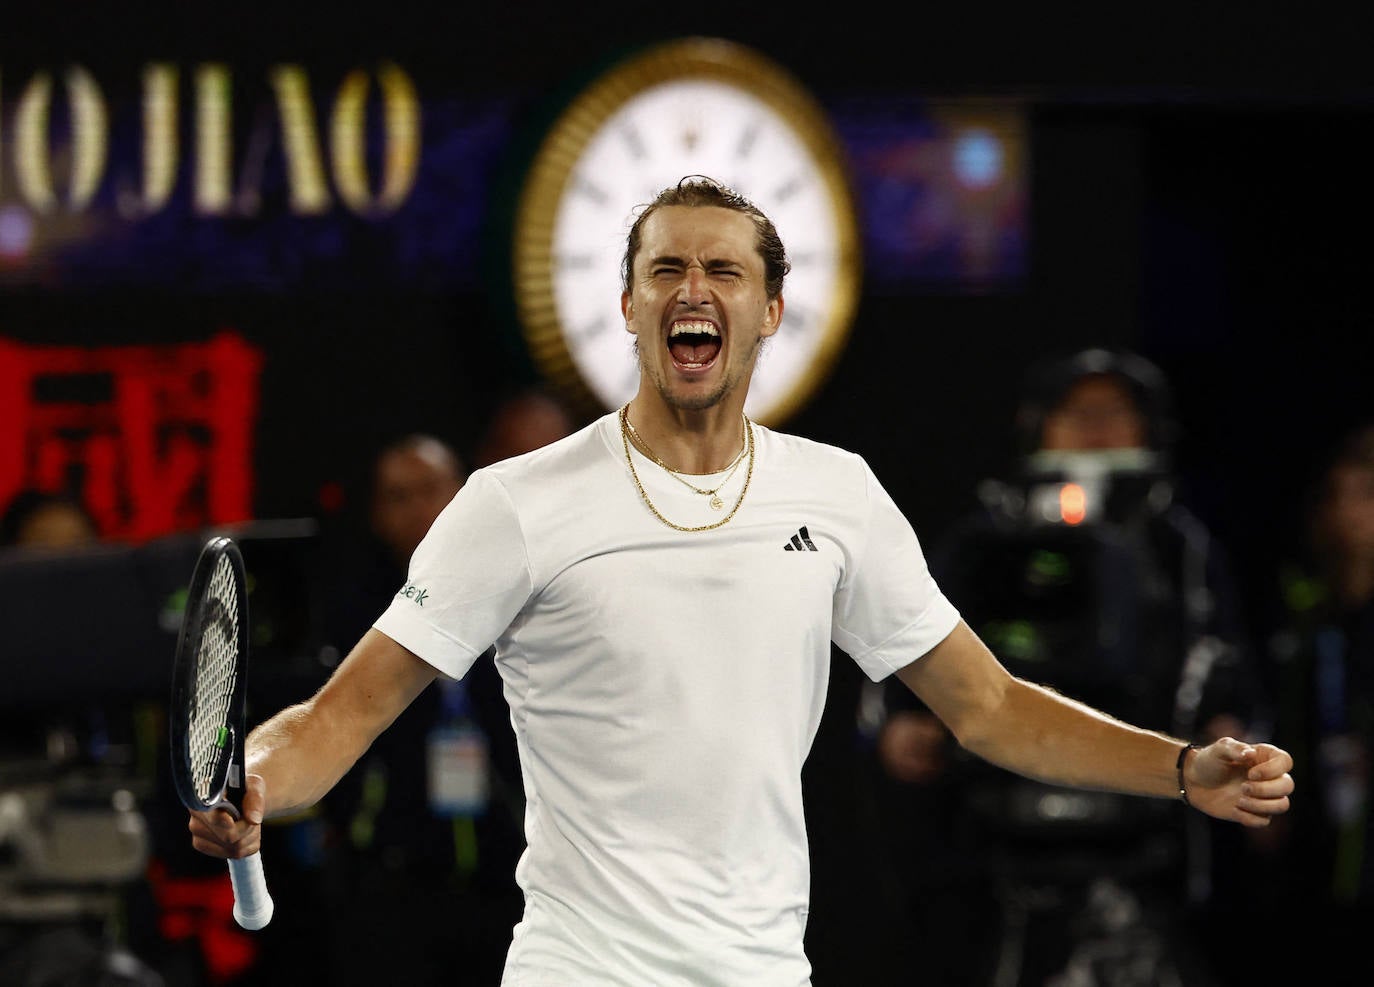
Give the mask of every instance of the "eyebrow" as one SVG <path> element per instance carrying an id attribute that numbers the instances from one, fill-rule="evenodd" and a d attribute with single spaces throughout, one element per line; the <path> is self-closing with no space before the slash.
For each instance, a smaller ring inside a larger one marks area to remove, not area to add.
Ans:
<path id="1" fill-rule="evenodd" d="M 661 255 L 650 259 L 648 263 L 650 268 L 662 265 L 673 266 L 686 266 L 686 262 L 681 257 L 670 255 Z M 721 258 L 707 260 L 703 266 L 706 270 L 711 270 L 729 267 L 744 267 L 743 262 L 735 260 Z"/>

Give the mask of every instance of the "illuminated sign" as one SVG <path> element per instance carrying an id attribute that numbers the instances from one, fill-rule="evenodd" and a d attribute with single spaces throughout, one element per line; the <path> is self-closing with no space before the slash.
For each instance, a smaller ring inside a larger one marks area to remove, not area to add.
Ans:
<path id="1" fill-rule="evenodd" d="M 77 213 L 89 207 L 105 182 L 115 182 L 118 211 L 128 220 L 152 215 L 166 206 L 179 179 L 190 181 L 194 211 L 201 216 L 254 216 L 260 211 L 265 147 L 260 140 L 241 152 L 235 168 L 233 77 L 229 65 L 201 63 L 188 72 L 190 141 L 181 146 L 183 74 L 175 64 L 153 63 L 142 68 L 141 162 L 110 161 L 111 116 L 99 81 L 80 64 L 66 68 L 59 86 L 52 71 L 39 71 L 19 88 L 6 130 L 0 130 L 0 146 L 7 151 L 18 201 L 40 217 L 62 209 Z M 385 62 L 374 73 L 358 68 L 347 73 L 334 92 L 326 126 L 316 119 L 316 101 L 306 69 L 298 65 L 280 65 L 267 72 L 275 109 L 277 137 L 282 150 L 291 212 L 315 216 L 334 208 L 336 199 L 352 212 L 369 217 L 387 216 L 404 203 L 413 189 L 421 151 L 420 102 L 411 78 L 398 66 Z M 368 114 L 374 81 L 380 94 L 381 170 L 376 179 L 368 172 Z"/>
<path id="2" fill-rule="evenodd" d="M 375 286 L 426 291 L 491 291 L 485 272 L 504 261 L 495 253 L 507 187 L 522 165 L 516 153 L 538 136 L 542 115 L 529 94 L 421 92 L 407 68 L 388 60 L 331 72 L 289 60 L 253 70 L 221 61 L 165 60 L 97 70 L 58 62 L 36 67 L 0 64 L 0 286 L 155 288 L 182 291 L 298 291 L 305 283 L 329 291 Z M 976 288 L 1017 283 L 1026 273 L 1029 225 L 1026 119 L 1014 103 L 862 99 L 828 107 L 844 146 L 861 219 L 865 282 L 876 287 L 967 286 Z"/>
<path id="3" fill-rule="evenodd" d="M 0 339 L 0 498 L 1 506 L 22 490 L 77 490 L 103 536 L 136 540 L 211 524 L 230 523 L 252 519 L 253 447 L 262 354 L 238 335 L 224 332 L 203 343 L 92 348 L 31 345 Z"/>

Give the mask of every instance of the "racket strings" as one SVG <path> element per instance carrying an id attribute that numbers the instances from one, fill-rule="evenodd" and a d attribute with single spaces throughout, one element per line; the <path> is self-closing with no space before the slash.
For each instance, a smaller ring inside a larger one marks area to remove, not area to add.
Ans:
<path id="1" fill-rule="evenodd" d="M 220 763 L 232 750 L 228 719 L 238 668 L 238 610 L 237 587 L 228 557 L 220 557 L 208 587 L 196 659 L 195 689 L 187 741 L 190 766 L 198 797 L 206 802 L 219 793 L 211 791 Z"/>

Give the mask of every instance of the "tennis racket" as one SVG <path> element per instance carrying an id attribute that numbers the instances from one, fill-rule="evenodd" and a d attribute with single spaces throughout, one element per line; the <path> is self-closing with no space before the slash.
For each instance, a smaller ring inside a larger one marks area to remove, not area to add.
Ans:
<path id="1" fill-rule="evenodd" d="M 236 818 L 240 815 L 244 790 L 245 703 L 249 621 L 244 563 L 237 545 L 228 537 L 214 536 L 203 546 L 192 575 L 174 661 L 169 722 L 172 774 L 180 801 L 192 811 L 227 808 Z M 273 908 L 259 852 L 244 858 L 227 861 L 235 898 L 234 917 L 241 927 L 252 930 L 264 928 L 271 919 Z"/>

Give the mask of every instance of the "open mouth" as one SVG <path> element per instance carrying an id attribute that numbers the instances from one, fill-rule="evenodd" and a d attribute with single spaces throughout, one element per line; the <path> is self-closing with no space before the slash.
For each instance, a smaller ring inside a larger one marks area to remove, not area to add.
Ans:
<path id="1" fill-rule="evenodd" d="M 686 370 L 701 370 L 711 365 L 721 351 L 722 339 L 719 330 L 714 323 L 703 320 L 685 320 L 674 323 L 669 333 L 668 346 L 672 359 L 677 366 Z"/>

